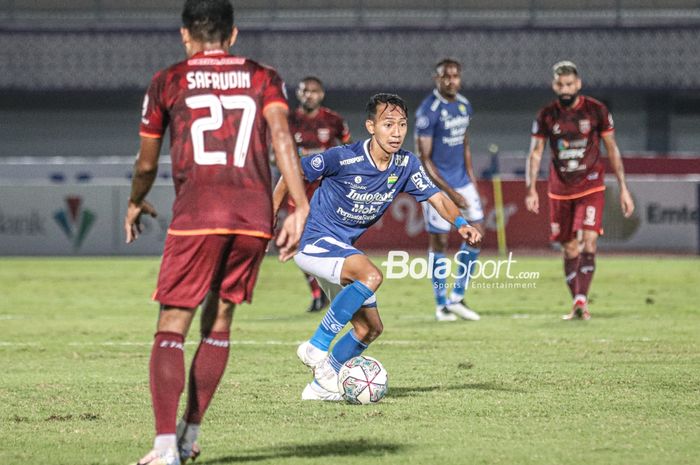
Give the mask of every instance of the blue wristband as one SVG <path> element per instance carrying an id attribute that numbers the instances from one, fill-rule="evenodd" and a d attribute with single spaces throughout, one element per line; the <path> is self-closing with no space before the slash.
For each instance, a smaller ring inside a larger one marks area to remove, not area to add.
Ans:
<path id="1" fill-rule="evenodd" d="M 461 228 L 463 226 L 468 226 L 468 222 L 461 216 L 458 216 L 455 220 L 454 224 L 457 229 Z"/>

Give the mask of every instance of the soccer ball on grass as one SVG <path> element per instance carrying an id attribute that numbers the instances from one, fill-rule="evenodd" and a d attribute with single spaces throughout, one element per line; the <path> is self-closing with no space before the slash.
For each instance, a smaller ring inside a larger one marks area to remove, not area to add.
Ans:
<path id="1" fill-rule="evenodd" d="M 344 363 L 340 369 L 338 377 L 339 389 L 345 400 L 353 404 L 373 404 L 379 402 L 386 394 L 388 390 L 388 374 L 379 361 L 371 357 L 362 355 L 353 358 Z"/>

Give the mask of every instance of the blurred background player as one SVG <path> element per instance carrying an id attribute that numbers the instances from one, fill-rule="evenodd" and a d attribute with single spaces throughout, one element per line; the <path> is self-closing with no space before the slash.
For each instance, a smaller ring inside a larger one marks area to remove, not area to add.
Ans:
<path id="1" fill-rule="evenodd" d="M 229 355 L 229 335 L 235 303 L 250 302 L 259 268 L 272 232 L 272 208 L 266 138 L 269 131 L 280 171 L 284 174 L 298 209 L 285 222 L 278 242 L 284 255 L 296 246 L 309 210 L 288 125 L 288 109 L 283 83 L 276 71 L 243 57 L 230 55 L 227 51 L 235 42 L 237 31 L 233 24 L 233 8 L 229 0 L 187 0 L 183 8 L 181 35 L 188 59 L 155 74 L 145 96 L 140 131 L 141 139 L 125 221 L 126 242 L 133 242 L 141 231 L 140 218 L 143 213 L 155 216 L 154 208 L 144 200 L 155 179 L 163 134 L 170 127 L 172 166 L 176 195 L 154 299 L 160 302 L 160 310 L 150 362 L 150 384 L 156 431 L 153 450 L 139 461 L 140 465 L 177 465 L 199 454 L 196 440 L 202 418 L 223 375 Z M 179 398 L 185 386 L 184 342 L 196 310 L 208 294 L 202 313 L 202 339 L 191 364 L 186 411 L 176 427 Z"/>
<path id="2" fill-rule="evenodd" d="M 296 93 L 299 104 L 298 108 L 290 115 L 289 122 L 291 132 L 297 145 L 299 155 L 303 157 L 324 151 L 336 145 L 349 143 L 351 139 L 349 128 L 339 114 L 322 105 L 325 96 L 325 92 L 322 81 L 317 77 L 308 75 L 299 82 Z M 312 300 L 306 311 L 315 312 L 319 311 L 327 306 L 328 300 L 313 276 L 304 273 L 311 290 Z M 321 180 L 306 183 L 307 198 L 310 200 Z M 294 203 L 290 201 L 290 208 Z"/>
<path id="3" fill-rule="evenodd" d="M 545 144 L 548 139 L 551 150 L 551 161 L 549 173 L 548 192 L 550 212 L 551 240 L 561 243 L 564 255 L 564 271 L 567 284 L 573 298 L 573 306 L 571 312 L 562 318 L 569 320 L 576 318 L 589 319 L 588 294 L 595 269 L 595 258 L 597 239 L 603 230 L 602 223 L 604 204 L 604 179 L 605 169 L 601 158 L 600 143 L 602 138 L 612 168 L 619 184 L 621 209 L 625 217 L 630 217 L 634 209 L 633 200 L 626 184 L 622 159 L 615 140 L 613 119 L 605 105 L 597 100 L 580 94 L 582 83 L 575 64 L 569 61 L 561 61 L 554 65 L 552 87 L 557 99 L 540 110 L 533 125 L 531 147 L 528 159 L 526 207 L 530 212 L 539 213 L 539 198 L 536 188 L 537 177 Z"/>
<path id="4" fill-rule="evenodd" d="M 371 137 L 366 140 L 335 148 L 302 160 L 301 164 L 306 180 L 311 182 L 323 176 L 324 180 L 312 200 L 312 208 L 295 261 L 302 270 L 315 276 L 331 300 L 330 307 L 310 340 L 302 343 L 296 351 L 303 363 L 314 370 L 314 381 L 306 386 L 302 394 L 304 400 L 341 400 L 337 382 L 338 372 L 344 362 L 362 353 L 383 331 L 375 294 L 383 280 L 382 273 L 365 254 L 352 245 L 368 228 L 379 220 L 399 193 L 406 192 L 420 202 L 428 201 L 444 219 L 458 229 L 463 238 L 471 243 L 480 241 L 480 233 L 468 224 L 455 204 L 432 183 L 415 155 L 401 149 L 408 127 L 406 103 L 398 96 L 393 94 L 375 94 L 368 102 L 365 126 Z M 329 353 L 330 344 L 349 321 L 354 327 L 341 338 Z M 285 182 L 283 177 L 277 187 L 278 191 L 285 192 Z"/>
<path id="5" fill-rule="evenodd" d="M 434 79 L 436 87 L 431 94 L 423 100 L 416 113 L 415 131 L 417 152 L 428 174 L 436 185 L 458 206 L 467 220 L 483 235 L 483 212 L 472 166 L 468 129 L 473 112 L 471 104 L 459 91 L 461 87 L 461 64 L 453 59 L 443 59 L 435 67 Z M 450 226 L 431 205 L 423 203 L 423 210 L 427 230 L 430 235 L 429 252 L 433 257 L 432 283 L 436 302 L 436 321 L 454 321 L 459 317 L 470 320 L 479 320 L 480 316 L 466 305 L 464 297 L 469 285 L 470 264 L 478 259 L 481 243 L 472 244 L 462 243 L 456 258 L 464 271 L 455 280 L 454 286 L 448 298 L 446 278 L 439 276 L 435 271 L 445 258 Z"/>

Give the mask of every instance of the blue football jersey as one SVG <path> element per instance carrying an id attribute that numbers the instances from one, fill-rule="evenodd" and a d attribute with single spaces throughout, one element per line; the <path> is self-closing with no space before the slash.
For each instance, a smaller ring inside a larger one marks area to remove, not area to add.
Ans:
<path id="1" fill-rule="evenodd" d="M 393 155 L 388 168 L 382 172 L 377 168 L 369 153 L 369 139 L 348 145 L 335 147 L 316 155 L 302 158 L 301 163 L 306 179 L 311 182 L 323 176 L 321 184 L 312 197 L 310 204 L 310 211 L 301 242 L 302 247 L 322 237 L 329 236 L 347 244 L 353 244 L 370 226 L 378 221 L 398 194 L 405 191 L 421 203 L 440 191 L 427 175 L 419 160 L 414 154 L 401 149 Z"/>
<path id="2" fill-rule="evenodd" d="M 436 166 L 441 177 L 453 188 L 463 187 L 471 182 L 466 170 L 464 156 L 464 137 L 473 114 L 473 109 L 469 101 L 462 94 L 457 94 L 455 101 L 449 102 L 440 95 L 436 89 L 420 105 L 416 113 L 415 132 L 416 136 L 429 136 L 433 139 L 432 160 Z"/>

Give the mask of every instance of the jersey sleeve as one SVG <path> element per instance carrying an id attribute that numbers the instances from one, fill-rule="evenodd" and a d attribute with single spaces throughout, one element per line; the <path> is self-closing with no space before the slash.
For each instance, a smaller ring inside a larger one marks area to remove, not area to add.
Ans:
<path id="1" fill-rule="evenodd" d="M 338 173 L 340 169 L 340 156 L 341 150 L 334 148 L 312 156 L 303 157 L 301 160 L 302 169 L 306 180 L 312 182 L 323 176 L 324 177 L 332 176 Z"/>
<path id="2" fill-rule="evenodd" d="M 152 79 L 143 100 L 142 113 L 139 133 L 141 136 L 155 138 L 162 138 L 169 123 L 169 113 L 164 103 L 165 97 L 165 72 L 158 72 Z"/>
<path id="3" fill-rule="evenodd" d="M 280 103 L 287 107 L 288 105 L 285 83 L 274 69 L 268 67 L 267 72 L 267 83 L 263 91 L 262 109 L 273 103 Z"/>
<path id="4" fill-rule="evenodd" d="M 601 104 L 599 108 L 600 118 L 599 116 L 598 129 L 600 134 L 605 135 L 614 132 L 614 124 L 612 116 L 605 105 Z"/>
<path id="5" fill-rule="evenodd" d="M 419 160 L 413 155 L 410 156 L 408 167 L 409 169 L 409 179 L 405 186 L 403 191 L 411 195 L 419 202 L 423 202 L 440 191 L 428 176 Z"/>
<path id="6" fill-rule="evenodd" d="M 545 120 L 545 113 L 542 109 L 537 115 L 535 120 L 533 122 L 531 134 L 533 137 L 541 139 L 546 139 L 548 136 L 546 129 Z"/>
<path id="7" fill-rule="evenodd" d="M 424 136 L 433 137 L 438 119 L 438 113 L 430 110 L 430 107 L 426 105 L 421 105 L 416 112 L 415 131 L 415 136 Z"/>

